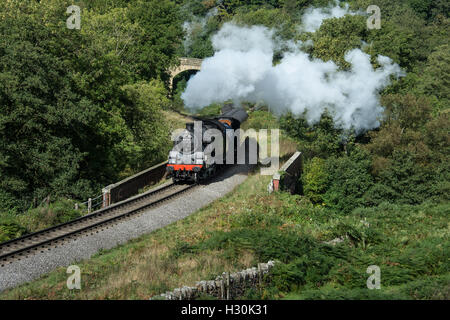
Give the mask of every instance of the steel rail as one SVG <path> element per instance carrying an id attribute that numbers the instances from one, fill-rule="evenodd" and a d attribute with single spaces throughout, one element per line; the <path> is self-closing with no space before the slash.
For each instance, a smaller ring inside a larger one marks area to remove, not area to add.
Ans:
<path id="1" fill-rule="evenodd" d="M 14 239 L 8 241 L 0 244 L 0 268 L 9 263 L 26 255 L 35 253 L 40 248 L 53 243 L 58 243 L 67 238 L 71 239 L 75 236 L 86 233 L 85 232 L 109 225 L 131 216 L 136 215 L 142 211 L 168 200 L 195 187 L 197 185 L 178 185 L 171 182 L 157 188 L 133 197 L 106 208 L 101 209 L 92 213 L 74 220 Z"/>

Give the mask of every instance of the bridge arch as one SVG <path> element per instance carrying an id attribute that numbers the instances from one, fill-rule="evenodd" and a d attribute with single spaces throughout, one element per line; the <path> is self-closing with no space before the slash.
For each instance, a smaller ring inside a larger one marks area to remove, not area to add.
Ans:
<path id="1" fill-rule="evenodd" d="M 180 65 L 170 70 L 169 69 L 170 79 L 170 91 L 172 91 L 173 90 L 174 78 L 179 74 L 186 71 L 191 70 L 197 70 L 197 71 L 201 70 L 202 59 L 190 58 L 186 58 L 182 57 L 184 58 L 180 58 Z"/>

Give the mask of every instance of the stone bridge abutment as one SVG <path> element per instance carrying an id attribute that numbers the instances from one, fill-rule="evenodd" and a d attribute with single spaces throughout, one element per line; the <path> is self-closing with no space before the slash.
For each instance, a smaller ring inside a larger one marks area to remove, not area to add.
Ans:
<path id="1" fill-rule="evenodd" d="M 170 88 L 171 92 L 173 90 L 174 78 L 179 74 L 185 71 L 192 70 L 197 70 L 197 71 L 201 70 L 202 59 L 190 58 L 180 58 L 180 65 L 170 70 L 169 69 L 170 77 Z"/>

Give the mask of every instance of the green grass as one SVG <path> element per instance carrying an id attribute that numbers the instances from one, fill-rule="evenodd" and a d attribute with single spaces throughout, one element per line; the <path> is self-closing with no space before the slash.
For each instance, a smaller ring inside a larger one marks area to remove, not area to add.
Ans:
<path id="1" fill-rule="evenodd" d="M 296 299 L 449 299 L 449 228 L 448 224 L 449 204 L 425 204 L 417 206 L 384 204 L 375 208 L 358 209 L 347 215 L 337 216 L 325 208 L 313 205 L 304 198 L 283 193 L 268 195 L 265 190 L 270 178 L 254 174 L 230 194 L 183 220 L 111 250 L 103 251 L 92 258 L 78 263 L 82 271 L 82 291 L 69 291 L 65 286 L 67 275 L 64 268 L 60 268 L 37 280 L 0 294 L 0 299 L 145 299 L 182 285 L 193 285 L 196 281 L 213 278 L 224 271 L 237 271 L 274 258 L 281 262 L 274 270 L 271 282 L 267 283 L 263 291 L 249 291 L 247 298 Z M 374 264 L 381 268 L 381 290 L 366 289 L 367 267 Z M 322 242 L 343 236 L 344 242 L 336 246 L 327 245 Z"/>
<path id="2" fill-rule="evenodd" d="M 74 209 L 75 202 L 67 199 L 61 199 L 47 205 L 44 204 L 36 208 L 32 208 L 23 213 L 18 213 L 13 211 L 0 213 L 0 242 L 4 242 L 24 235 L 28 233 L 34 232 L 81 217 L 82 215 L 87 213 L 84 207 L 80 207 L 80 211 Z"/>

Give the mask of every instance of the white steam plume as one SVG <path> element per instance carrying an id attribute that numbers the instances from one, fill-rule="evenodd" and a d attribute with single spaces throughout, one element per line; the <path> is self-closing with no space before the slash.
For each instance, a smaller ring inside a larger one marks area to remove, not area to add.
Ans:
<path id="1" fill-rule="evenodd" d="M 336 0 L 334 6 L 329 5 L 329 7 L 325 8 L 319 8 L 309 7 L 305 12 L 302 17 L 302 25 L 300 28 L 301 31 L 310 32 L 314 32 L 319 29 L 324 20 L 332 18 L 339 18 L 343 17 L 348 14 L 351 15 L 362 14 L 359 12 L 354 12 L 349 10 L 349 5 L 345 2 L 343 9 L 340 5 L 340 1 Z"/>
<path id="2" fill-rule="evenodd" d="M 324 62 L 318 59 L 312 59 L 305 53 L 299 50 L 286 53 L 279 64 L 272 66 L 274 51 L 280 47 L 279 42 L 273 40 L 274 31 L 261 26 L 240 27 L 228 22 L 212 39 L 215 55 L 204 60 L 200 71 L 189 80 L 186 90 L 181 96 L 186 106 L 191 109 L 198 109 L 214 103 L 218 103 L 232 99 L 236 104 L 245 101 L 256 103 L 263 102 L 275 113 L 280 114 L 289 111 L 296 115 L 304 115 L 310 124 L 316 123 L 327 108 L 333 116 L 336 126 L 348 129 L 353 128 L 357 131 L 363 131 L 379 126 L 378 120 L 382 114 L 383 109 L 379 104 L 378 92 L 389 84 L 391 75 L 401 75 L 401 69 L 387 57 L 378 56 L 380 67 L 374 71 L 370 62 L 370 56 L 358 49 L 352 50 L 346 54 L 345 58 L 352 66 L 349 71 L 341 71 L 333 61 Z"/>
<path id="3" fill-rule="evenodd" d="M 205 28 L 210 18 L 215 16 L 219 13 L 217 7 L 214 7 L 208 11 L 205 17 L 192 16 L 190 20 L 183 23 L 183 28 L 185 32 L 184 47 L 186 55 L 189 55 L 191 49 L 192 43 L 193 33 L 197 32 L 201 33 L 205 33 Z"/>

